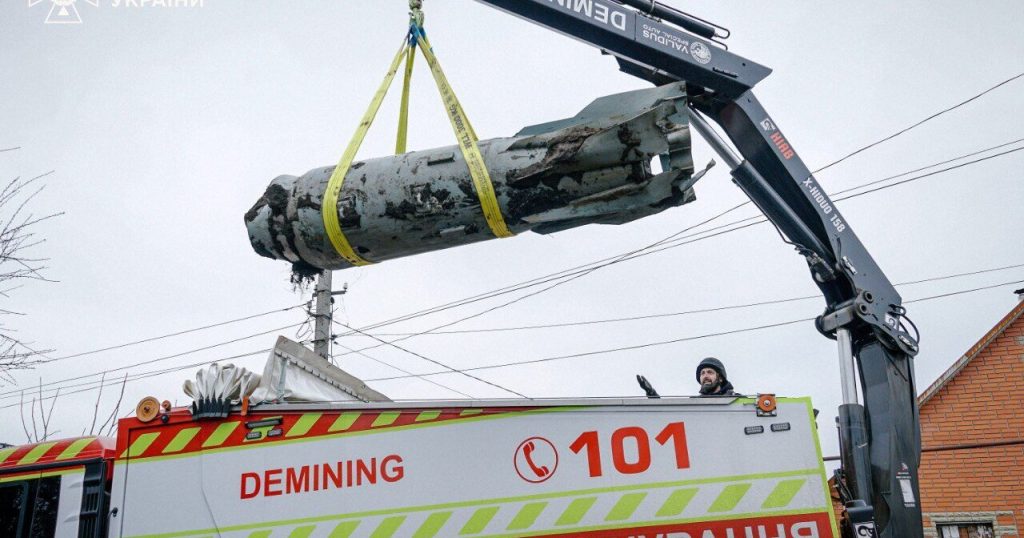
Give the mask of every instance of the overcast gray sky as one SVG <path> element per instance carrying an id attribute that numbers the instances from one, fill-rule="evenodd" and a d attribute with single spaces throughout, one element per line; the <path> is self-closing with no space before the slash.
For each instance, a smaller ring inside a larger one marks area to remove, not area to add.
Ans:
<path id="1" fill-rule="evenodd" d="M 149 2 L 76 1 L 81 24 L 47 24 L 51 1 L 5 0 L 0 9 L 0 150 L 0 179 L 54 171 L 32 209 L 64 213 L 39 227 L 53 283 L 30 282 L 4 302 L 27 316 L 5 319 L 6 328 L 57 358 L 294 306 L 309 300 L 288 283 L 289 265 L 257 257 L 248 244 L 242 217 L 273 177 L 336 163 L 403 36 L 407 22 L 405 0 L 265 3 L 207 0 L 191 7 L 158 7 Z M 775 69 L 755 92 L 812 170 L 1024 71 L 1023 3 L 1010 2 L 669 2 L 732 29 L 730 50 Z M 815 295 L 804 261 L 762 224 L 620 263 L 445 329 L 472 330 L 650 315 Z M 426 0 L 426 25 L 439 58 L 481 138 L 511 135 L 524 126 L 570 116 L 598 96 L 645 87 L 596 50 L 470 0 Z M 720 165 L 696 186 L 698 202 L 620 227 L 589 226 L 550 236 L 529 234 L 334 273 L 335 288 L 349 284 L 335 316 L 357 328 L 632 250 L 707 219 L 745 199 Z M 891 281 L 902 282 L 1024 263 L 1022 151 L 837 203 Z M 707 354 L 723 358 L 737 390 L 812 397 L 822 414 L 824 452 L 837 452 L 831 422 L 840 399 L 835 346 L 805 323 L 475 373 L 530 397 L 640 395 L 633 374 L 644 373 L 664 395 L 694 393 L 694 365 Z M 51 427 L 62 436 L 80 435 L 92 417 L 95 391 L 98 372 L 150 361 L 127 369 L 132 376 L 271 348 L 278 333 L 300 340 L 304 311 L 294 309 L 176 337 L 57 361 L 16 375 L 17 384 L 0 386 L 0 441 L 24 443 L 16 390 L 63 386 Z M 768 306 L 607 324 L 500 332 L 425 335 L 403 341 L 400 346 L 456 368 L 524 361 L 726 332 L 816 316 L 824 302 L 814 299 Z M 817 176 L 833 192 L 1023 137 L 1023 78 Z M 1014 305 L 1018 284 L 906 305 L 922 334 L 922 352 L 915 363 L 921 392 Z M 437 366 L 390 346 L 345 355 L 375 342 L 347 335 L 334 350 L 342 367 L 363 379 L 436 371 Z M 425 149 L 454 143 L 432 81 L 420 61 L 414 83 L 410 148 Z M 498 306 L 541 286 L 375 329 L 373 333 L 416 333 Z M 1024 268 L 900 287 L 905 300 L 1024 279 Z M 128 383 L 121 414 L 146 395 L 188 404 L 180 386 L 196 367 Z M 392 152 L 398 90 L 390 95 L 359 156 L 374 157 Z M 394 399 L 459 397 L 455 393 L 418 378 L 371 382 Z M 508 397 L 508 393 L 456 373 L 430 379 L 474 397 Z M 266 354 L 230 361 L 260 372 Z M 693 155 L 700 166 L 716 156 L 699 141 Z M 719 224 L 755 214 L 749 206 L 712 223 Z M 111 410 L 118 390 L 107 387 L 100 408 Z M 189 351 L 257 334 L 264 334 L 199 352 Z"/>

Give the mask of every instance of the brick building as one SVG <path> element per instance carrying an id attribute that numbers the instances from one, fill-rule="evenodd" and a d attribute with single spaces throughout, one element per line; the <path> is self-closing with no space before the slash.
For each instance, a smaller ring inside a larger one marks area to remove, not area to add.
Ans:
<path id="1" fill-rule="evenodd" d="M 919 396 L 923 452 L 920 470 L 921 505 L 924 515 L 925 536 L 939 538 L 985 538 L 1024 535 L 1024 358 L 1024 299 Z"/>

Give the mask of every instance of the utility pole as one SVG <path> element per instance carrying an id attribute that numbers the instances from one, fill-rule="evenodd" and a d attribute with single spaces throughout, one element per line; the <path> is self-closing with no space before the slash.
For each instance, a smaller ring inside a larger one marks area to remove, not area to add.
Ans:
<path id="1" fill-rule="evenodd" d="M 324 270 L 318 275 L 314 298 L 316 303 L 315 308 L 315 319 L 314 350 L 318 355 L 326 360 L 330 361 L 330 350 L 332 315 L 332 270 Z"/>

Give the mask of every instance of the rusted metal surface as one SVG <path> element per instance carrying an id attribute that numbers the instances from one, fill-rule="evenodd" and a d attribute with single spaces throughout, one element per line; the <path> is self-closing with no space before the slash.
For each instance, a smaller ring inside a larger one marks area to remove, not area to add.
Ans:
<path id="1" fill-rule="evenodd" d="M 677 84 L 604 97 L 595 101 L 573 118 L 526 128 L 514 137 L 485 140 L 479 142 L 506 224 L 514 232 L 548 233 L 592 223 L 623 223 L 692 201 L 693 166 L 690 154 L 690 138 L 683 85 Z M 364 258 L 376 262 L 494 238 L 485 221 L 466 164 L 457 145 L 356 162 L 346 175 L 337 209 L 341 226 L 350 244 Z M 262 256 L 289 261 L 298 274 L 310 274 L 322 269 L 337 269 L 350 266 L 334 249 L 324 233 L 320 204 L 334 166 L 314 169 L 301 176 L 282 175 L 275 179 L 244 217 L 252 246 Z M 659 174 L 652 172 L 651 161 L 663 155 L 667 170 Z"/>

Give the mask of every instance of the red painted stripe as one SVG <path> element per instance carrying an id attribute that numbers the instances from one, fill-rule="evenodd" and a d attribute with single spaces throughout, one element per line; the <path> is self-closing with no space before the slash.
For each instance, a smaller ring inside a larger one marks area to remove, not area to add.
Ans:
<path id="1" fill-rule="evenodd" d="M 437 418 L 427 421 L 415 421 L 421 412 L 435 409 L 373 410 L 369 411 L 339 410 L 324 413 L 305 435 L 290 437 L 285 436 L 304 415 L 313 414 L 319 412 L 314 410 L 287 412 L 275 412 L 251 413 L 246 416 L 234 414 L 222 419 L 193 421 L 187 412 L 172 412 L 166 424 L 156 421 L 142 423 L 133 417 L 120 420 L 116 452 L 118 456 L 124 453 L 133 441 L 144 433 L 159 432 L 158 436 L 137 459 L 165 455 L 163 451 L 179 432 L 185 429 L 198 427 L 202 428 L 185 447 L 172 455 L 195 453 L 203 450 L 202 444 L 222 423 L 241 422 L 240 426 L 234 430 L 224 442 L 207 449 L 243 446 L 257 446 L 273 444 L 282 441 L 366 431 L 380 431 L 415 424 L 430 424 L 440 422 L 450 422 L 483 416 L 506 414 L 541 409 L 536 407 L 484 408 L 479 413 L 464 417 L 459 415 L 465 410 L 474 408 L 454 408 L 440 409 L 441 413 Z M 281 436 L 267 437 L 257 441 L 246 441 L 246 435 L 251 431 L 243 424 L 280 416 L 283 422 L 274 428 L 282 431 Z M 360 416 L 350 427 L 342 431 L 328 431 L 339 416 L 347 412 L 359 412 Z M 390 425 L 373 427 L 373 423 L 381 414 L 399 412 L 399 417 Z"/>

